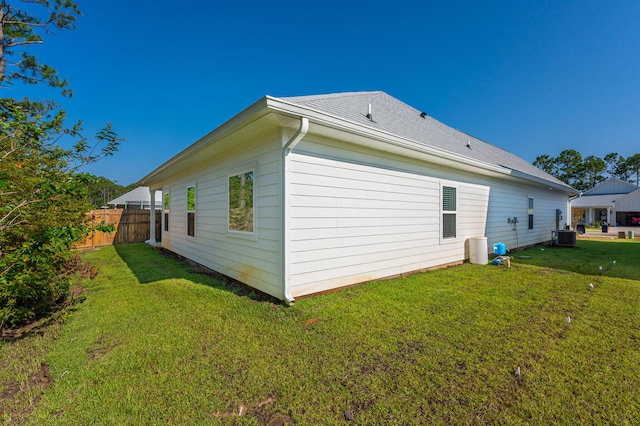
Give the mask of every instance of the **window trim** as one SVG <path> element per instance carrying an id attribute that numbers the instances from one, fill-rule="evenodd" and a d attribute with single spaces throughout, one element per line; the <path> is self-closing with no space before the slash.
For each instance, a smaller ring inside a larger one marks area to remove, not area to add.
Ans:
<path id="1" fill-rule="evenodd" d="M 186 222 L 185 224 L 186 236 L 190 238 L 195 238 L 197 234 L 196 230 L 197 226 L 197 215 L 196 213 L 198 204 L 197 201 L 197 185 L 194 183 L 193 185 L 187 186 L 186 191 L 186 217 L 185 215 Z M 190 209 L 189 193 L 192 188 L 193 192 L 193 209 Z M 191 228 L 192 234 L 190 234 L 190 216 L 191 214 L 193 219 L 192 230 Z"/>
<path id="2" fill-rule="evenodd" d="M 527 230 L 531 231 L 534 230 L 535 226 L 534 201 L 534 197 L 528 194 L 527 199 L 527 205 L 526 203 L 527 211 Z"/>
<path id="3" fill-rule="evenodd" d="M 458 185 L 450 182 L 440 182 L 440 189 L 439 212 L 439 223 L 440 221 L 439 231 L 440 243 L 443 244 L 458 242 L 459 238 L 459 189 Z M 444 202 L 445 192 L 445 188 L 451 188 L 455 190 L 455 209 L 451 210 L 445 210 Z M 450 215 L 454 216 L 455 236 L 449 237 L 445 237 L 444 218 L 445 215 Z"/>
<path id="4" fill-rule="evenodd" d="M 227 218 L 226 216 L 227 232 L 229 236 L 246 239 L 257 240 L 257 187 L 256 183 L 257 173 L 257 164 L 255 163 L 250 164 L 235 168 L 231 170 L 227 173 L 226 186 L 227 199 L 226 208 Z M 230 179 L 248 173 L 252 173 L 252 184 L 253 188 L 252 193 L 252 223 L 253 227 L 252 231 L 247 231 L 236 229 L 231 229 L 231 210 L 230 206 L 231 200 Z"/>

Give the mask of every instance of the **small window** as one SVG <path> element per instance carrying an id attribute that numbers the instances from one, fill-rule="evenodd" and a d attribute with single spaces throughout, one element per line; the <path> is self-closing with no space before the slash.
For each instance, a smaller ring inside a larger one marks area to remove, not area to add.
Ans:
<path id="1" fill-rule="evenodd" d="M 533 231 L 534 227 L 534 198 L 530 197 L 528 197 L 528 229 Z"/>
<path id="2" fill-rule="evenodd" d="M 163 196 L 164 221 L 164 231 L 168 232 L 169 230 L 169 213 L 170 197 L 169 193 L 165 193 Z"/>
<path id="3" fill-rule="evenodd" d="M 457 187 L 442 186 L 442 239 L 451 239 L 457 237 Z"/>
<path id="4" fill-rule="evenodd" d="M 188 187 L 187 190 L 187 235 L 193 237 L 195 236 L 195 218 L 196 202 L 196 198 L 195 187 Z"/>
<path id="5" fill-rule="evenodd" d="M 251 233 L 254 233 L 254 171 L 249 171 L 240 174 L 229 176 L 229 230 Z"/>

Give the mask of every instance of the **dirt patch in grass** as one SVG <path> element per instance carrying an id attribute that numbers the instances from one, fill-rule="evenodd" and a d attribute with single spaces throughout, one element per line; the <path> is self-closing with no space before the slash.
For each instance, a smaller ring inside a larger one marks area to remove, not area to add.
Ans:
<path id="1" fill-rule="evenodd" d="M 264 400 L 252 405 L 248 406 L 243 403 L 237 405 L 224 412 L 213 412 L 210 417 L 219 418 L 248 417 L 255 418 L 260 425 L 273 426 L 282 426 L 296 424 L 292 417 L 288 414 L 273 412 L 271 406 L 278 399 L 275 397 L 269 397 Z"/>
<path id="2" fill-rule="evenodd" d="M 102 358 L 112 349 L 118 346 L 119 342 L 106 343 L 104 337 L 105 336 L 101 336 L 93 343 L 94 347 L 87 349 L 87 353 L 90 361 L 94 361 L 98 360 Z"/>
<path id="3" fill-rule="evenodd" d="M 49 368 L 47 364 L 42 364 L 39 370 L 33 375 L 28 378 L 27 382 L 22 384 L 15 380 L 9 380 L 3 384 L 3 390 L 0 394 L 0 399 L 3 401 L 14 399 L 19 394 L 29 389 L 40 388 L 45 389 L 51 384 L 52 380 L 49 372 Z"/>
<path id="4" fill-rule="evenodd" d="M 8 425 L 17 424 L 15 420 L 28 416 L 40 399 L 43 392 L 51 385 L 52 381 L 49 371 L 49 366 L 43 363 L 35 373 L 28 377 L 27 381 L 21 382 L 12 379 L 2 384 L 2 391 L 0 394 L 0 413 L 9 418 Z M 21 399 L 29 401 L 28 405 L 17 408 L 19 405 L 10 404 L 15 400 Z M 9 407 L 14 407 L 13 410 Z"/>

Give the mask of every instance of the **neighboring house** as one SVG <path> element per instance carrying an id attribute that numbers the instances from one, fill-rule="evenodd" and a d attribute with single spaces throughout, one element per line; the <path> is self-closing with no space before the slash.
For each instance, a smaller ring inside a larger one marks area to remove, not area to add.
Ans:
<path id="1" fill-rule="evenodd" d="M 148 187 L 138 187 L 133 190 L 122 195 L 108 202 L 107 205 L 111 208 L 138 209 L 151 209 L 151 195 Z M 162 191 L 156 191 L 155 198 L 156 208 L 161 208 L 161 197 Z"/>
<path id="2" fill-rule="evenodd" d="M 640 218 L 640 188 L 633 184 L 617 178 L 612 178 L 597 185 L 571 201 L 571 209 L 574 222 L 579 222 L 589 224 L 596 222 L 605 222 L 612 225 L 619 226 L 628 226 L 634 224 L 633 218 Z"/>
<path id="3" fill-rule="evenodd" d="M 578 194 L 574 189 L 513 154 L 447 126 L 383 92 L 359 92 L 282 98 L 264 97 L 145 176 L 138 184 L 163 192 L 162 247 L 290 303 L 296 297 L 358 283 L 461 262 L 468 258 L 470 237 L 487 237 L 488 252 L 497 241 L 505 243 L 508 249 L 549 241 L 553 230 L 565 228 L 570 196 Z"/>

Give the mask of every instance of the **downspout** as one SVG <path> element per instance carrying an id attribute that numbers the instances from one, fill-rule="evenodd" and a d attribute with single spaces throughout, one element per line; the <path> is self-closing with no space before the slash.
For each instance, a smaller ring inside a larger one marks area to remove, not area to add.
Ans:
<path id="1" fill-rule="evenodd" d="M 300 117 L 300 127 L 291 138 L 283 144 L 283 187 L 282 210 L 283 248 L 282 270 L 283 276 L 283 299 L 287 305 L 291 305 L 295 301 L 290 291 L 290 268 L 289 264 L 290 242 L 289 217 L 290 215 L 290 160 L 288 156 L 294 148 L 307 134 L 309 127 L 309 120 L 305 117 Z"/>
<path id="2" fill-rule="evenodd" d="M 286 157 L 293 149 L 306 135 L 308 131 L 309 125 L 308 119 L 305 117 L 301 117 L 301 121 L 300 126 L 296 132 L 289 141 L 284 144 L 283 151 L 283 155 Z"/>

